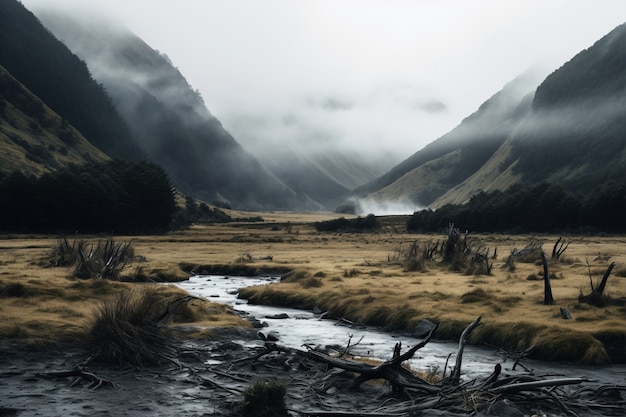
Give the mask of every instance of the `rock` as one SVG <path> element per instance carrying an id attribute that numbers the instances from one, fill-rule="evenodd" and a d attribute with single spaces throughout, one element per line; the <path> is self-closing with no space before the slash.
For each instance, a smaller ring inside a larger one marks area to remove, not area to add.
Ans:
<path id="1" fill-rule="evenodd" d="M 270 331 L 266 334 L 260 331 L 257 334 L 261 340 L 266 341 L 272 342 L 276 342 L 279 341 L 279 335 L 278 333 L 274 331 Z"/>
<path id="2" fill-rule="evenodd" d="M 267 341 L 275 342 L 279 341 L 279 336 L 278 332 L 274 331 L 269 331 L 271 332 L 268 332 L 266 337 L 267 339 Z"/>
<path id="3" fill-rule="evenodd" d="M 561 307 L 560 308 L 560 313 L 562 318 L 566 320 L 571 320 L 572 318 L 571 314 L 567 308 Z"/>
<path id="4" fill-rule="evenodd" d="M 252 316 L 249 320 L 253 327 L 254 328 L 261 328 L 266 327 L 269 325 L 265 322 L 262 322 L 259 320 L 253 317 Z"/>
<path id="5" fill-rule="evenodd" d="M 266 315 L 265 318 L 270 319 L 288 319 L 289 317 L 289 315 L 285 313 L 278 313 L 280 314 L 270 315 Z"/>
<path id="6" fill-rule="evenodd" d="M 425 336 L 437 325 L 428 320 L 420 320 L 413 329 L 409 331 L 409 337 L 420 338 Z"/>

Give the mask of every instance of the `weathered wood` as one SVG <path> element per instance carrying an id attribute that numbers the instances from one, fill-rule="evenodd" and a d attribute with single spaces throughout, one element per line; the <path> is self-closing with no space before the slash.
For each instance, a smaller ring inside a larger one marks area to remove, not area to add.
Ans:
<path id="1" fill-rule="evenodd" d="M 560 378 L 556 379 L 550 379 L 516 383 L 502 386 L 490 389 L 491 392 L 498 394 L 508 392 L 517 392 L 530 390 L 534 390 L 540 388 L 576 384 L 580 384 L 589 380 L 585 378 Z"/>
<path id="2" fill-rule="evenodd" d="M 423 347 L 429 342 L 438 326 L 436 324 L 426 338 L 403 354 L 400 354 L 400 344 L 395 345 L 393 358 L 386 361 L 379 365 L 375 366 L 364 363 L 355 362 L 339 358 L 331 357 L 321 352 L 313 350 L 299 351 L 299 353 L 311 359 L 348 371 L 360 374 L 355 380 L 352 386 L 357 387 L 362 383 L 368 380 L 375 379 L 387 379 L 394 387 L 403 388 L 410 388 L 419 390 L 434 394 L 439 392 L 440 388 L 415 375 L 401 366 L 403 362 L 413 357 L 416 351 Z"/>
<path id="3" fill-rule="evenodd" d="M 454 367 L 449 380 L 452 384 L 458 384 L 460 379 L 462 359 L 464 348 L 470 333 L 472 332 L 472 330 L 480 324 L 481 316 L 478 316 L 471 324 L 466 327 L 462 333 L 459 341 L 459 345 L 456 358 L 455 367 Z"/>
<path id="4" fill-rule="evenodd" d="M 544 276 L 544 298 L 543 305 L 550 305 L 554 303 L 551 286 L 547 260 L 544 252 L 542 252 L 541 257 L 543 266 Z"/>
<path id="5" fill-rule="evenodd" d="M 604 274 L 602 279 L 600 283 L 597 288 L 594 288 L 593 282 L 591 278 L 591 272 L 590 275 L 590 280 L 592 292 L 586 296 L 580 295 L 579 298 L 579 302 L 584 302 L 598 307 L 602 307 L 606 305 L 608 301 L 603 294 L 609 277 L 612 271 L 616 264 L 613 261 L 608 267 Z"/>

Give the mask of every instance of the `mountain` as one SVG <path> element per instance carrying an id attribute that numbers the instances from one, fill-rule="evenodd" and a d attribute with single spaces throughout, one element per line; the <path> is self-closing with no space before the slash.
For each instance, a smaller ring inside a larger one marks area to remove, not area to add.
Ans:
<path id="1" fill-rule="evenodd" d="M 378 201 L 408 199 L 419 205 L 437 208 L 447 204 L 462 204 L 481 191 L 504 190 L 515 184 L 535 184 L 545 181 L 579 192 L 590 191 L 612 179 L 623 180 L 626 176 L 626 66 L 626 24 L 616 28 L 589 48 L 581 52 L 538 84 L 534 92 L 515 86 L 531 85 L 516 79 L 487 101 L 472 115 L 464 120 L 459 126 L 415 154 L 378 179 L 359 189 L 356 197 L 374 199 Z"/>
<path id="2" fill-rule="evenodd" d="M 54 171 L 61 167 L 71 164 L 85 164 L 91 162 L 101 162 L 109 159 L 107 155 L 95 147 L 76 129 L 51 109 L 7 71 L 4 67 L 0 66 L 0 150 L 0 172 L 7 173 L 16 171 L 37 176 Z"/>
<path id="3" fill-rule="evenodd" d="M 177 188 L 187 194 L 212 202 L 249 210 L 296 209 L 317 209 L 321 206 L 305 193 L 297 193 L 277 178 L 240 146 L 206 107 L 199 93 L 193 90 L 186 80 L 165 55 L 157 52 L 127 29 L 101 19 L 83 15 L 79 17 L 45 8 L 35 11 L 46 27 L 75 53 L 86 62 L 93 76 L 105 87 L 115 106 L 126 122 L 142 150 L 149 158 L 164 168 Z"/>
<path id="4" fill-rule="evenodd" d="M 0 64 L 10 76 L 19 82 L 66 123 L 76 128 L 97 148 L 111 157 L 124 157 L 130 159 L 144 159 L 144 155 L 135 142 L 123 121 L 101 86 L 93 80 L 84 62 L 77 58 L 69 49 L 46 30 L 36 17 L 16 0 L 3 0 L 0 4 Z"/>
<path id="5" fill-rule="evenodd" d="M 483 103 L 477 111 L 465 119 L 453 130 L 428 145 L 405 160 L 377 179 L 355 190 L 355 196 L 381 202 L 386 201 L 410 201 L 419 206 L 428 206 L 454 186 L 464 181 L 482 167 L 507 139 L 511 129 L 529 110 L 533 90 L 540 81 L 536 72 L 529 71 L 509 83 L 499 92 Z"/>

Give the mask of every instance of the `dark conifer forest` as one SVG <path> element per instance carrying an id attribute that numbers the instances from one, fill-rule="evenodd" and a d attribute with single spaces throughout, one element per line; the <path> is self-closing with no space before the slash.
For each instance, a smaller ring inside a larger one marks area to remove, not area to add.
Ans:
<path id="1" fill-rule="evenodd" d="M 544 182 L 536 185 L 516 185 L 505 191 L 482 192 L 474 196 L 466 205 L 447 205 L 435 211 L 425 210 L 415 212 L 407 223 L 407 229 L 412 232 L 439 232 L 452 223 L 464 230 L 475 232 L 511 232 L 515 233 L 544 232 L 548 233 L 579 232 L 587 233 L 598 232 L 617 234 L 626 232 L 626 183 L 610 181 L 589 193 L 571 192 L 560 186 Z"/>
<path id="2" fill-rule="evenodd" d="M 165 172 L 155 164 L 144 162 L 129 162 L 115 160 L 103 163 L 70 166 L 36 178 L 16 172 L 0 176 L 0 232 L 74 233 L 153 233 L 168 230 L 176 208 L 172 187 Z"/>

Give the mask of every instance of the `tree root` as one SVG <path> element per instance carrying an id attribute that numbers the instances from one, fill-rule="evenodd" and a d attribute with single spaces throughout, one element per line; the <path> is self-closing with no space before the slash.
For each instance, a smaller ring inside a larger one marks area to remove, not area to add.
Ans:
<path id="1" fill-rule="evenodd" d="M 82 367 L 78 367 L 72 370 L 66 371 L 40 372 L 35 375 L 46 378 L 65 378 L 70 377 L 75 378 L 70 385 L 70 387 L 74 387 L 83 380 L 89 381 L 88 389 L 95 390 L 103 386 L 117 387 L 117 386 L 114 382 L 103 379 L 90 372 L 86 371 Z"/>

